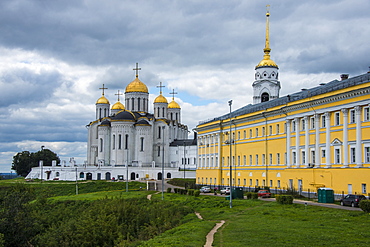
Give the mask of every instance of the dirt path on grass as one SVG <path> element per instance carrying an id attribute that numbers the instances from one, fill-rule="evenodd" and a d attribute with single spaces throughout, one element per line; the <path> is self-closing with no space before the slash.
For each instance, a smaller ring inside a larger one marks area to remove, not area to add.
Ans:
<path id="1" fill-rule="evenodd" d="M 223 221 L 222 219 L 220 223 L 216 223 L 215 227 L 207 234 L 206 239 L 206 245 L 205 243 L 204 247 L 212 247 L 212 246 L 214 239 L 214 235 L 217 231 L 225 222 L 224 219 Z"/>

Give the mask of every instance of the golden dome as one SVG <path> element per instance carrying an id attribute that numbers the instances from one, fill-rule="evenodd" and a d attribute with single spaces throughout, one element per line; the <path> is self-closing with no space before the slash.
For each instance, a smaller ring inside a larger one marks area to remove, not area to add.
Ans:
<path id="1" fill-rule="evenodd" d="M 119 101 L 117 101 L 112 107 L 111 109 L 114 110 L 125 110 L 125 108 L 123 104 Z"/>
<path id="2" fill-rule="evenodd" d="M 137 78 L 139 77 L 136 77 L 134 81 L 127 85 L 125 92 L 127 93 L 132 92 L 141 92 L 148 93 L 148 89 L 146 85 Z"/>
<path id="3" fill-rule="evenodd" d="M 154 101 L 154 103 L 168 103 L 167 99 L 161 94 L 159 96 L 158 95 Z"/>
<path id="4" fill-rule="evenodd" d="M 269 67 L 278 67 L 276 63 L 272 60 L 271 60 L 269 55 L 265 55 L 263 60 L 261 60 L 259 64 L 256 67 L 256 68 L 268 66 Z"/>
<path id="5" fill-rule="evenodd" d="M 168 108 L 174 108 L 181 109 L 181 108 L 178 103 L 177 103 L 173 100 L 168 104 Z"/>
<path id="6" fill-rule="evenodd" d="M 106 99 L 104 95 L 102 96 L 97 100 L 96 104 L 110 104 L 107 98 Z"/>

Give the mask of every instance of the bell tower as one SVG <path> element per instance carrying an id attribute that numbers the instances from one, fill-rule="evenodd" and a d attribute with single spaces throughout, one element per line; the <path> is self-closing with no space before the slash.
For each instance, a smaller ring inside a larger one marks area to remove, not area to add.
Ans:
<path id="1" fill-rule="evenodd" d="M 257 104 L 263 102 L 269 101 L 274 99 L 279 98 L 279 92 L 281 87 L 278 78 L 278 72 L 279 68 L 274 61 L 270 59 L 270 54 L 271 50 L 269 42 L 269 15 L 270 17 L 269 9 L 269 5 L 267 5 L 266 20 L 266 36 L 263 60 L 255 67 L 255 80 L 252 85 L 253 89 L 253 104 Z"/>

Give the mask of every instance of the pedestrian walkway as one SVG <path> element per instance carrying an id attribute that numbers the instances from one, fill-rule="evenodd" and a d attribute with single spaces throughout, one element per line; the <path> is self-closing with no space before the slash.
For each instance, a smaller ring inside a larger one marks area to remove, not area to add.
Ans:
<path id="1" fill-rule="evenodd" d="M 292 203 L 301 204 L 313 206 L 319 206 L 323 207 L 340 209 L 344 210 L 355 211 L 362 211 L 360 208 L 354 207 L 341 206 L 341 205 L 326 203 L 320 203 L 312 201 L 308 201 L 296 199 L 294 199 Z M 276 201 L 276 199 L 274 198 L 259 198 L 260 200 L 267 201 Z"/>

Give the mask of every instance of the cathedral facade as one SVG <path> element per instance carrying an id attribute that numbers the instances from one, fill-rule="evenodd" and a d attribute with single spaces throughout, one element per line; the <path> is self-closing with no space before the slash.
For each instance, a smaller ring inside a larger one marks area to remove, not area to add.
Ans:
<path id="1" fill-rule="evenodd" d="M 136 78 L 126 86 L 124 94 L 124 105 L 120 100 L 120 91 L 116 94 L 118 98 L 116 103 L 111 106 L 109 101 L 106 97 L 104 83 L 102 89 L 102 95 L 96 102 L 95 119 L 86 126 L 88 130 L 87 151 L 87 160 L 84 165 L 77 165 L 72 161 L 68 165 L 64 162 L 60 167 L 55 165 L 51 167 L 35 167 L 27 177 L 34 178 L 69 180 L 86 180 L 108 180 L 112 179 L 127 180 L 157 180 L 175 178 L 194 178 L 197 160 L 196 155 L 197 148 L 196 139 L 188 139 L 188 127 L 181 122 L 181 108 L 174 98 L 169 103 L 162 93 L 162 84 L 159 85 L 160 93 L 153 102 L 154 113 L 149 112 L 149 89 L 139 78 L 138 71 L 139 69 L 136 63 Z M 43 173 L 48 172 L 47 176 Z"/>

